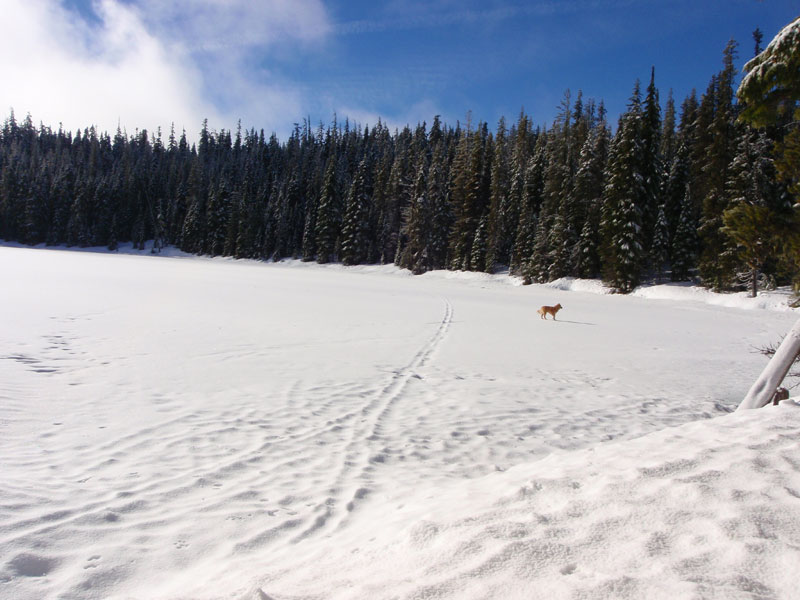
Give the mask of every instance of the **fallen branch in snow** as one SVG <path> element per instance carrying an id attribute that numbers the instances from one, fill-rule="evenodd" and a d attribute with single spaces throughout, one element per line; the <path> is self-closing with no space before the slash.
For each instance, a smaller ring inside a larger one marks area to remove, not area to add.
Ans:
<path id="1" fill-rule="evenodd" d="M 780 345 L 767 365 L 740 404 L 737 410 L 763 407 L 772 401 L 776 391 L 800 352 L 800 320 L 799 318 Z"/>
<path id="2" fill-rule="evenodd" d="M 774 356 L 780 344 L 783 342 L 784 336 L 779 340 L 777 344 L 768 344 L 768 345 L 756 348 L 757 352 L 770 358 Z M 787 373 L 786 377 L 800 378 L 800 367 L 797 369 L 791 370 Z M 800 353 L 795 358 L 793 364 L 797 366 L 800 365 Z M 790 390 L 800 385 L 800 380 L 796 384 L 787 386 Z"/>

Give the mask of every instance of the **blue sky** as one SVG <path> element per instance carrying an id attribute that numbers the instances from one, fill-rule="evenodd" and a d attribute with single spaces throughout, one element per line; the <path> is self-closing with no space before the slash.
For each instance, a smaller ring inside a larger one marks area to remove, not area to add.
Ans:
<path id="1" fill-rule="evenodd" d="M 237 122 L 286 137 L 293 124 L 309 116 L 313 123 L 330 121 L 334 113 L 366 126 L 380 117 L 394 127 L 431 119 L 437 113 L 451 125 L 471 111 L 473 121 L 487 121 L 493 128 L 501 115 L 514 122 L 522 107 L 539 124 L 550 124 L 566 89 L 605 102 L 612 121 L 624 108 L 637 77 L 646 82 L 653 65 L 663 102 L 671 88 L 678 103 L 695 87 L 700 94 L 721 66 L 722 49 L 731 37 L 740 42 L 738 67 L 754 53 L 751 32 L 759 26 L 767 42 L 800 12 L 796 0 L 531 0 L 391 0 L 383 2 L 331 0 L 3 0 L 6 36 L 0 39 L 0 69 L 5 75 L 0 101 L 5 113 L 13 107 L 19 118 L 30 111 L 35 121 L 70 129 L 95 124 L 103 130 L 169 127 L 171 121 L 194 137 L 206 116 L 212 128 L 234 128 Z"/>

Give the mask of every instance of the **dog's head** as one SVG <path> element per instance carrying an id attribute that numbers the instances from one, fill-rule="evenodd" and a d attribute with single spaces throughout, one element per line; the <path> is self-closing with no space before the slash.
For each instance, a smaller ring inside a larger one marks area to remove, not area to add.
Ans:
<path id="1" fill-rule="evenodd" d="M 561 309 L 562 309 L 562 307 L 559 302 L 559 304 L 558 304 L 553 308 L 557 311 Z"/>

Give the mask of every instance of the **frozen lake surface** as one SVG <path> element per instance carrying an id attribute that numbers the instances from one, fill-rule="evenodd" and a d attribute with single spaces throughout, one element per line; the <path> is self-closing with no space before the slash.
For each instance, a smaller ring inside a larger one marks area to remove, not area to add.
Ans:
<path id="1" fill-rule="evenodd" d="M 287 600 L 302 598 L 791 598 L 800 562 L 800 412 L 794 403 L 730 415 L 767 362 L 754 348 L 778 341 L 798 318 L 779 294 L 752 300 L 678 286 L 657 286 L 626 296 L 600 294 L 596 283 L 571 281 L 522 287 L 510 277 L 437 272 L 415 278 L 391 266 L 348 268 L 291 262 L 273 264 L 180 256 L 160 257 L 0 247 L 0 598 L 231 598 Z M 539 319 L 538 306 L 562 303 L 557 321 Z"/>

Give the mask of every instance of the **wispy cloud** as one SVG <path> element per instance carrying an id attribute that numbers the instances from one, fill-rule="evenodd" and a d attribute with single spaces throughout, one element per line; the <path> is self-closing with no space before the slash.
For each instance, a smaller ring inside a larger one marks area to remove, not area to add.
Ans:
<path id="1" fill-rule="evenodd" d="M 542 17 L 558 14 L 570 14 L 581 10 L 618 8 L 632 4 L 636 0 L 546 0 L 517 3 L 498 2 L 486 9 L 484 2 L 453 2 L 449 0 L 422 2 L 414 0 L 401 0 L 391 3 L 385 8 L 382 15 L 378 17 L 340 22 L 333 26 L 333 32 L 340 35 L 348 35 L 389 31 L 436 28 L 457 25 L 478 25 L 495 24 L 521 17 Z"/>
<path id="2" fill-rule="evenodd" d="M 280 44 L 301 42 L 312 44 L 325 37 L 331 28 L 326 8 L 321 0 L 169 0 L 141 0 L 137 6 L 142 19 L 152 29 L 159 32 L 162 38 L 179 44 L 189 50 L 214 51 L 223 49 L 256 47 L 263 50 Z"/>

